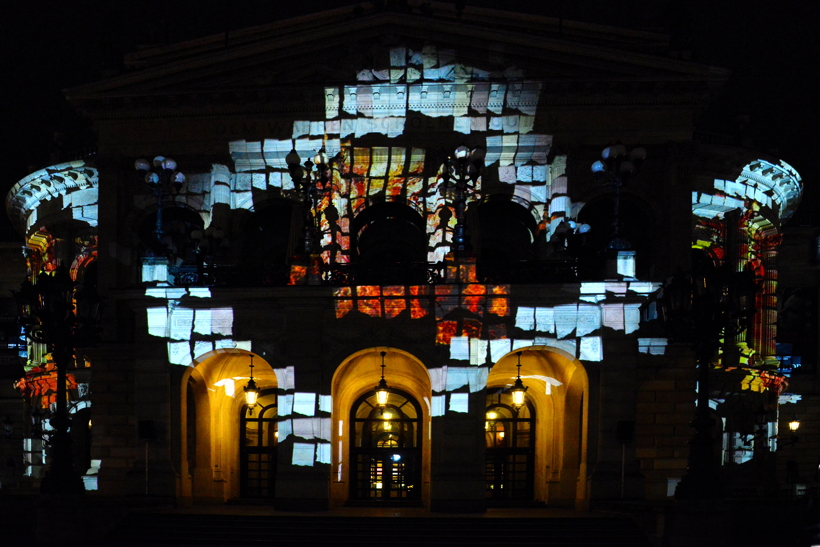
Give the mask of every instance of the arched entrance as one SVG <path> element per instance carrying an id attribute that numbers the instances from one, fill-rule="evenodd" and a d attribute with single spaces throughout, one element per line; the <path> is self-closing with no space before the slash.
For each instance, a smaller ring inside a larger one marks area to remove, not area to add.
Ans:
<path id="1" fill-rule="evenodd" d="M 250 409 L 245 405 L 240 411 L 240 444 L 239 448 L 240 464 L 240 494 L 241 498 L 264 499 L 274 498 L 277 460 L 278 430 L 277 419 L 277 399 L 275 391 L 270 390 L 260 394 L 256 408 Z"/>
<path id="2" fill-rule="evenodd" d="M 534 476 L 535 412 L 531 402 L 519 407 L 513 404 L 512 397 L 508 391 L 503 389 L 496 389 L 488 392 L 485 419 L 486 475 L 488 501 L 531 501 L 533 497 Z"/>
<path id="3" fill-rule="evenodd" d="M 504 438 L 510 435 L 510 442 L 501 446 L 506 452 L 487 445 L 488 475 L 488 500 L 505 501 L 538 501 L 557 506 L 574 506 L 581 509 L 586 507 L 588 411 L 589 380 L 585 370 L 580 362 L 562 350 L 543 346 L 534 346 L 520 349 L 500 359 L 489 372 L 487 385 L 488 409 L 497 411 L 496 419 L 504 430 Z M 516 414 L 509 398 L 509 388 L 514 384 L 518 371 L 517 367 L 519 350 L 521 354 L 521 379 L 527 388 L 525 404 Z M 506 480 L 513 481 L 508 488 L 516 494 L 492 494 L 491 480 L 496 480 L 496 464 L 490 459 L 505 456 L 508 463 L 498 463 Z M 489 417 L 485 415 L 485 435 L 492 430 Z"/>
<path id="4" fill-rule="evenodd" d="M 379 405 L 374 390 L 361 396 L 352 407 L 350 421 L 352 445 L 350 451 L 351 500 L 388 501 L 404 501 L 419 500 L 421 493 L 422 442 L 421 433 L 421 408 L 418 402 L 407 393 L 394 389 L 389 393 L 386 405 Z"/>
<path id="5" fill-rule="evenodd" d="M 425 366 L 411 354 L 394 348 L 377 347 L 360 351 L 346 359 L 336 370 L 332 382 L 333 414 L 336 419 L 333 429 L 333 442 L 331 496 L 331 505 L 340 506 L 350 502 L 382 504 L 386 502 L 405 503 L 425 503 L 429 502 L 431 400 L 432 394 L 430 376 Z M 381 377 L 382 352 L 386 353 L 384 374 L 391 393 L 383 410 L 374 398 L 374 389 Z"/>
<path id="6" fill-rule="evenodd" d="M 243 460 L 250 452 L 243 455 L 242 446 L 247 446 L 248 428 L 267 427 L 250 436 L 258 439 L 260 434 L 264 436 L 263 450 L 270 446 L 270 434 L 275 436 L 276 430 L 257 422 L 248 423 L 242 419 L 247 413 L 243 390 L 250 377 L 250 352 L 231 348 L 217 350 L 204 354 L 183 375 L 181 387 L 181 448 L 180 496 L 183 503 L 220 503 L 232 498 L 238 498 L 247 492 L 257 495 L 271 495 L 272 478 L 269 474 L 264 483 L 260 479 L 245 483 L 243 479 Z M 277 385 L 275 373 L 262 358 L 254 355 L 254 379 L 262 395 L 260 402 L 269 408 Z M 266 420 L 275 405 L 260 415 Z M 254 416 L 262 411 L 258 404 Z M 276 468 L 268 463 L 268 469 Z"/>

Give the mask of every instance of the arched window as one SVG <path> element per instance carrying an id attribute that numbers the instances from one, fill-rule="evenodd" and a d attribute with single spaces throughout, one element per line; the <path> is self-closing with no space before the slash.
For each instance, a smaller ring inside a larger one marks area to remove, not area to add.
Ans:
<path id="1" fill-rule="evenodd" d="M 529 501 L 533 499 L 534 476 L 534 456 L 535 414 L 534 409 L 529 402 L 516 409 L 512 404 L 512 396 L 507 392 L 499 391 L 488 395 L 485 419 L 486 473 L 486 493 L 488 500 L 503 501 Z"/>
<path id="2" fill-rule="evenodd" d="M 278 430 L 276 395 L 272 390 L 261 394 L 255 409 L 251 412 L 247 407 L 242 407 L 240 418 L 240 494 L 242 498 L 273 498 L 275 494 L 275 483 L 277 460 Z"/>
<path id="3" fill-rule="evenodd" d="M 350 496 L 351 500 L 388 501 L 415 501 L 421 498 L 421 408 L 417 402 L 404 392 L 393 390 L 390 394 L 386 405 L 382 407 L 377 403 L 375 392 L 370 392 L 359 398 L 353 406 L 351 412 L 351 487 Z"/>
<path id="4" fill-rule="evenodd" d="M 199 214 L 194 210 L 184 206 L 168 206 L 162 208 L 160 221 L 158 227 L 158 211 L 149 214 L 140 222 L 137 228 L 137 234 L 146 251 L 148 256 L 165 257 L 169 259 L 171 267 L 195 263 L 195 244 L 191 236 L 192 231 L 203 229 L 204 222 Z M 161 228 L 161 234 L 156 232 Z"/>
<path id="5" fill-rule="evenodd" d="M 285 285 L 288 280 L 290 257 L 297 253 L 295 234 L 299 231 L 294 229 L 294 204 L 286 200 L 276 200 L 267 203 L 249 217 L 242 226 L 240 279 L 235 280 L 246 285 Z"/>
<path id="6" fill-rule="evenodd" d="M 424 221 L 421 215 L 405 204 L 392 202 L 370 205 L 353 219 L 351 228 L 356 254 L 357 284 L 418 284 L 426 282 L 427 272 L 427 238 Z"/>
<path id="7" fill-rule="evenodd" d="M 478 208 L 480 240 L 478 247 L 478 277 L 487 282 L 507 282 L 515 279 L 524 263 L 532 258 L 532 246 L 537 228 L 537 224 L 533 216 L 523 205 L 510 200 L 510 196 L 492 196 Z"/>

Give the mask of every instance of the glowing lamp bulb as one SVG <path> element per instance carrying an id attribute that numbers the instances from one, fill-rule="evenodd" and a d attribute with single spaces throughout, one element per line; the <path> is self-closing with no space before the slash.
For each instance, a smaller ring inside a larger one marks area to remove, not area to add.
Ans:
<path id="1" fill-rule="evenodd" d="M 244 388 L 245 396 L 246 403 L 248 407 L 252 409 L 256 406 L 259 392 L 255 382 L 253 379 L 250 379 L 248 383 Z"/>
<path id="2" fill-rule="evenodd" d="M 513 405 L 516 407 L 520 407 L 524 405 L 525 397 L 525 390 L 514 389 L 511 393 L 512 397 Z"/>
<path id="3" fill-rule="evenodd" d="M 385 406 L 388 401 L 389 392 L 386 388 L 379 388 L 376 392 L 376 397 L 377 403 L 381 406 Z"/>
<path id="4" fill-rule="evenodd" d="M 488 411 L 486 415 L 487 419 L 492 420 L 493 420 L 497 419 L 498 415 L 495 411 Z"/>
<path id="5" fill-rule="evenodd" d="M 800 425 L 800 421 L 796 418 L 794 419 L 788 423 L 789 430 L 793 433 L 797 431 L 799 429 Z"/>

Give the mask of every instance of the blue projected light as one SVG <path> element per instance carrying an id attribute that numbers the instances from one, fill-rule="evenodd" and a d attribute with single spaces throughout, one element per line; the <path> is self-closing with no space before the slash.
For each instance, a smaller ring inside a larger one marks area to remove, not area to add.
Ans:
<path id="1" fill-rule="evenodd" d="M 393 460 L 391 461 L 397 462 L 401 460 L 401 455 L 399 454 L 393 454 L 391 458 Z"/>

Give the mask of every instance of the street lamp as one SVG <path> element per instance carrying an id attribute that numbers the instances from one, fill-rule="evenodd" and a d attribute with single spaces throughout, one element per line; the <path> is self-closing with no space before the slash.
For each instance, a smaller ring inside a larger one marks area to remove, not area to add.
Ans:
<path id="1" fill-rule="evenodd" d="M 258 399 L 259 391 L 253 377 L 253 359 L 254 355 L 250 353 L 250 379 L 244 389 L 246 404 L 248 407 L 249 413 L 252 415 Z"/>
<path id="2" fill-rule="evenodd" d="M 74 357 L 75 348 L 90 345 L 98 338 L 100 320 L 101 300 L 95 293 L 88 291 L 75 291 L 75 282 L 71 279 L 68 269 L 62 265 L 51 275 L 42 271 L 33 285 L 27 278 L 19 291 L 13 292 L 18 305 L 19 319 L 28 338 L 40 343 L 46 344 L 53 357 L 57 371 L 56 408 L 50 422 L 54 430 L 49 441 L 52 447 L 52 455 L 49 469 L 41 484 L 41 491 L 45 493 L 79 493 L 84 491 L 83 480 L 74 468 L 71 448 L 72 440 L 68 431 L 71 423 L 67 407 L 67 370 Z"/>
<path id="3" fill-rule="evenodd" d="M 696 430 L 690 442 L 687 472 L 678 485 L 675 496 L 679 498 L 705 498 L 718 496 L 716 473 L 714 467 L 712 429 L 714 422 L 710 415 L 709 401 L 710 395 L 709 379 L 712 360 L 725 338 L 737 336 L 749 328 L 755 313 L 754 305 L 757 288 L 753 272 L 748 267 L 739 272 L 730 261 L 717 266 L 710 260 L 695 265 L 693 273 L 689 274 L 678 271 L 664 286 L 660 304 L 662 316 L 672 341 L 685 342 L 695 351 L 697 362 L 697 400 L 695 416 L 690 425 Z"/>
<path id="4" fill-rule="evenodd" d="M 484 166 L 486 152 L 482 147 L 477 147 L 471 150 L 463 144 L 455 149 L 453 157 L 449 157 L 445 165 L 443 180 L 445 189 L 452 187 L 454 193 L 453 206 L 455 210 L 456 221 L 453 234 L 453 251 L 456 257 L 463 257 L 470 248 L 466 231 L 466 213 L 468 190 L 475 190 L 477 180 Z"/>
<path id="5" fill-rule="evenodd" d="M 157 214 L 154 234 L 161 245 L 164 236 L 162 214 L 162 201 L 165 196 L 178 193 L 185 181 L 185 175 L 177 170 L 177 161 L 161 156 L 156 156 L 151 164 L 144 158 L 137 159 L 134 164 L 135 168 L 138 172 L 140 180 L 149 188 L 157 201 Z"/>
<path id="6" fill-rule="evenodd" d="M 601 154 L 601 160 L 597 160 L 590 166 L 598 182 L 614 188 L 614 195 L 613 238 L 609 241 L 608 250 L 627 250 L 631 248 L 631 243 L 620 236 L 620 198 L 621 190 L 628 182 L 632 175 L 636 174 L 646 157 L 646 149 L 642 147 L 637 147 L 628 152 L 625 145 L 619 143 L 605 147 Z"/>
<path id="7" fill-rule="evenodd" d="M 517 365 L 518 371 L 516 381 L 510 391 L 512 398 L 513 405 L 517 411 L 519 409 L 525 404 L 525 394 L 528 388 L 529 387 L 523 385 L 520 374 L 522 351 L 517 352 L 518 361 Z"/>
<path id="8" fill-rule="evenodd" d="M 334 157 L 329 159 L 324 145 L 314 156 L 312 160 L 308 159 L 302 165 L 300 155 L 293 149 L 286 155 L 285 160 L 292 179 L 300 191 L 303 205 L 304 219 L 304 231 L 303 242 L 305 257 L 318 253 L 319 249 L 319 216 L 318 205 L 322 195 L 330 190 L 333 166 L 340 164 L 344 161 L 344 154 L 340 151 Z"/>
<path id="9" fill-rule="evenodd" d="M 375 389 L 376 400 L 383 414 L 388 401 L 390 390 L 386 382 L 384 375 L 385 366 L 384 359 L 386 355 L 385 351 L 380 352 L 381 358 L 381 378 Z"/>

